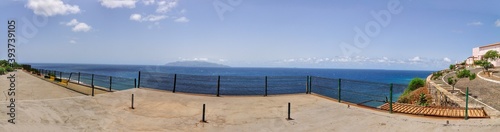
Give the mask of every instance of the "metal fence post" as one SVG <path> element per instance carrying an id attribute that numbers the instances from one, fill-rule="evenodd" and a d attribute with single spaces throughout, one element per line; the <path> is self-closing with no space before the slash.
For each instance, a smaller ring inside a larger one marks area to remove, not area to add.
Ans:
<path id="1" fill-rule="evenodd" d="M 134 78 L 134 88 L 137 88 L 137 80 L 138 79 Z"/>
<path id="2" fill-rule="evenodd" d="M 174 74 L 174 78 L 173 87 L 173 91 L 171 92 L 175 93 L 176 89 L 176 80 L 177 76 L 176 78 L 177 74 Z"/>
<path id="3" fill-rule="evenodd" d="M 109 92 L 111 92 L 112 86 L 112 76 L 109 76 Z"/>
<path id="4" fill-rule="evenodd" d="M 217 89 L 217 97 L 221 96 L 220 95 L 220 75 L 218 76 Z"/>
<path id="5" fill-rule="evenodd" d="M 263 96 L 267 96 L 268 82 L 268 78 L 269 77 L 265 76 L 265 95 Z"/>
<path id="6" fill-rule="evenodd" d="M 306 76 L 306 94 L 309 94 L 309 76 Z"/>
<path id="7" fill-rule="evenodd" d="M 393 113 L 393 108 L 392 104 L 393 104 L 392 100 L 393 96 L 393 83 L 391 83 L 390 86 L 390 97 L 389 101 L 390 105 L 390 113 Z"/>
<path id="8" fill-rule="evenodd" d="M 80 84 L 80 72 L 78 72 L 78 82 L 76 83 Z"/>
<path id="9" fill-rule="evenodd" d="M 62 72 L 59 72 L 59 76 L 60 75 L 59 77 L 61 83 L 62 81 Z"/>
<path id="10" fill-rule="evenodd" d="M 140 88 L 141 76 L 141 71 L 139 71 L 138 74 L 138 81 L 137 88 Z"/>
<path id="11" fill-rule="evenodd" d="M 468 101 L 469 93 L 469 89 L 467 86 L 466 93 L 466 99 L 465 114 L 465 120 L 468 120 Z"/>
<path id="12" fill-rule="evenodd" d="M 310 87 L 309 85 L 309 94 L 313 93 L 312 92 L 312 78 L 314 77 L 310 76 L 309 83 Z"/>
<path id="13" fill-rule="evenodd" d="M 341 101 L 341 78 L 339 78 L 338 83 L 338 100 L 340 104 Z"/>
<path id="14" fill-rule="evenodd" d="M 95 91 L 94 84 L 94 74 L 92 74 L 92 79 L 91 83 L 92 89 L 92 96 L 94 96 L 94 89 Z"/>
<path id="15" fill-rule="evenodd" d="M 93 87 L 94 83 L 94 74 L 92 74 L 91 77 L 91 84 Z"/>

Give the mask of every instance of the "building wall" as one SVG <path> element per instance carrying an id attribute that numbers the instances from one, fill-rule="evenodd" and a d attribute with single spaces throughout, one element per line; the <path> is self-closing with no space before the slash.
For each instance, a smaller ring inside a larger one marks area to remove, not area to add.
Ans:
<path id="1" fill-rule="evenodd" d="M 495 46 L 479 47 L 479 50 L 477 56 L 474 57 L 479 57 L 478 60 L 483 58 L 481 57 L 487 52 L 490 50 L 495 50 L 499 52 L 500 52 L 500 45 L 493 45 Z M 500 60 L 498 59 L 495 61 L 490 61 L 495 67 L 498 66 L 500 66 Z M 473 49 L 473 53 L 474 55 L 474 51 Z"/>

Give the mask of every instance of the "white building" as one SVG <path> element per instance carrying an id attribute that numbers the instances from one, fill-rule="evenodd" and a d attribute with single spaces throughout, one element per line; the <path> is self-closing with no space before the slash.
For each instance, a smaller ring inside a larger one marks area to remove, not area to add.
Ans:
<path id="1" fill-rule="evenodd" d="M 472 56 L 468 58 L 467 57 L 466 64 L 469 65 L 473 65 L 475 60 L 481 60 L 484 54 L 490 50 L 495 50 L 499 52 L 500 54 L 500 42 L 498 42 L 496 43 L 487 45 L 473 48 L 472 51 Z M 500 66 L 500 59 L 495 60 L 497 61 L 490 61 L 495 67 L 498 66 Z"/>

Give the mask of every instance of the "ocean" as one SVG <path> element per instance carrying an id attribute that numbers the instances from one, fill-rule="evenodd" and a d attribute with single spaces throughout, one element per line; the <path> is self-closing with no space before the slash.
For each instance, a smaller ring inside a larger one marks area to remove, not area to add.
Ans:
<path id="1" fill-rule="evenodd" d="M 306 87 L 310 87 L 312 92 L 337 99 L 341 98 L 352 103 L 362 104 L 368 106 L 377 107 L 388 100 L 390 83 L 394 83 L 393 100 L 396 100 L 410 81 L 416 77 L 425 79 L 432 71 L 387 70 L 355 69 L 319 69 L 297 68 L 247 68 L 241 67 L 219 68 L 183 67 L 153 66 L 155 65 L 115 65 L 93 64 L 50 64 L 32 63 L 32 68 L 58 71 L 67 73 L 72 72 L 81 72 L 83 83 L 90 83 L 90 76 L 83 77 L 84 75 L 97 74 L 101 78 L 96 78 L 97 85 L 107 86 L 108 82 L 106 76 L 109 76 L 132 79 L 137 78 L 141 70 L 141 87 L 147 87 L 172 91 L 207 94 L 216 94 L 219 90 L 217 90 L 220 82 L 220 92 L 223 95 L 247 95 L 306 93 Z M 341 87 L 342 93 L 338 95 L 339 79 L 342 79 Z M 122 90 L 133 86 L 132 82 L 127 80 L 127 84 L 132 84 L 117 90 Z M 308 79 L 307 76 L 313 76 Z"/>

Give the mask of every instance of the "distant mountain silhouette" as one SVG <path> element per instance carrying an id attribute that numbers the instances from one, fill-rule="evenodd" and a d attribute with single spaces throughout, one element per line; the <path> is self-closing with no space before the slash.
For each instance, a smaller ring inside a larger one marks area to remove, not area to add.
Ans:
<path id="1" fill-rule="evenodd" d="M 164 65 L 168 66 L 183 67 L 230 67 L 230 66 L 214 63 L 202 61 L 177 61 L 175 62 L 171 62 Z"/>

